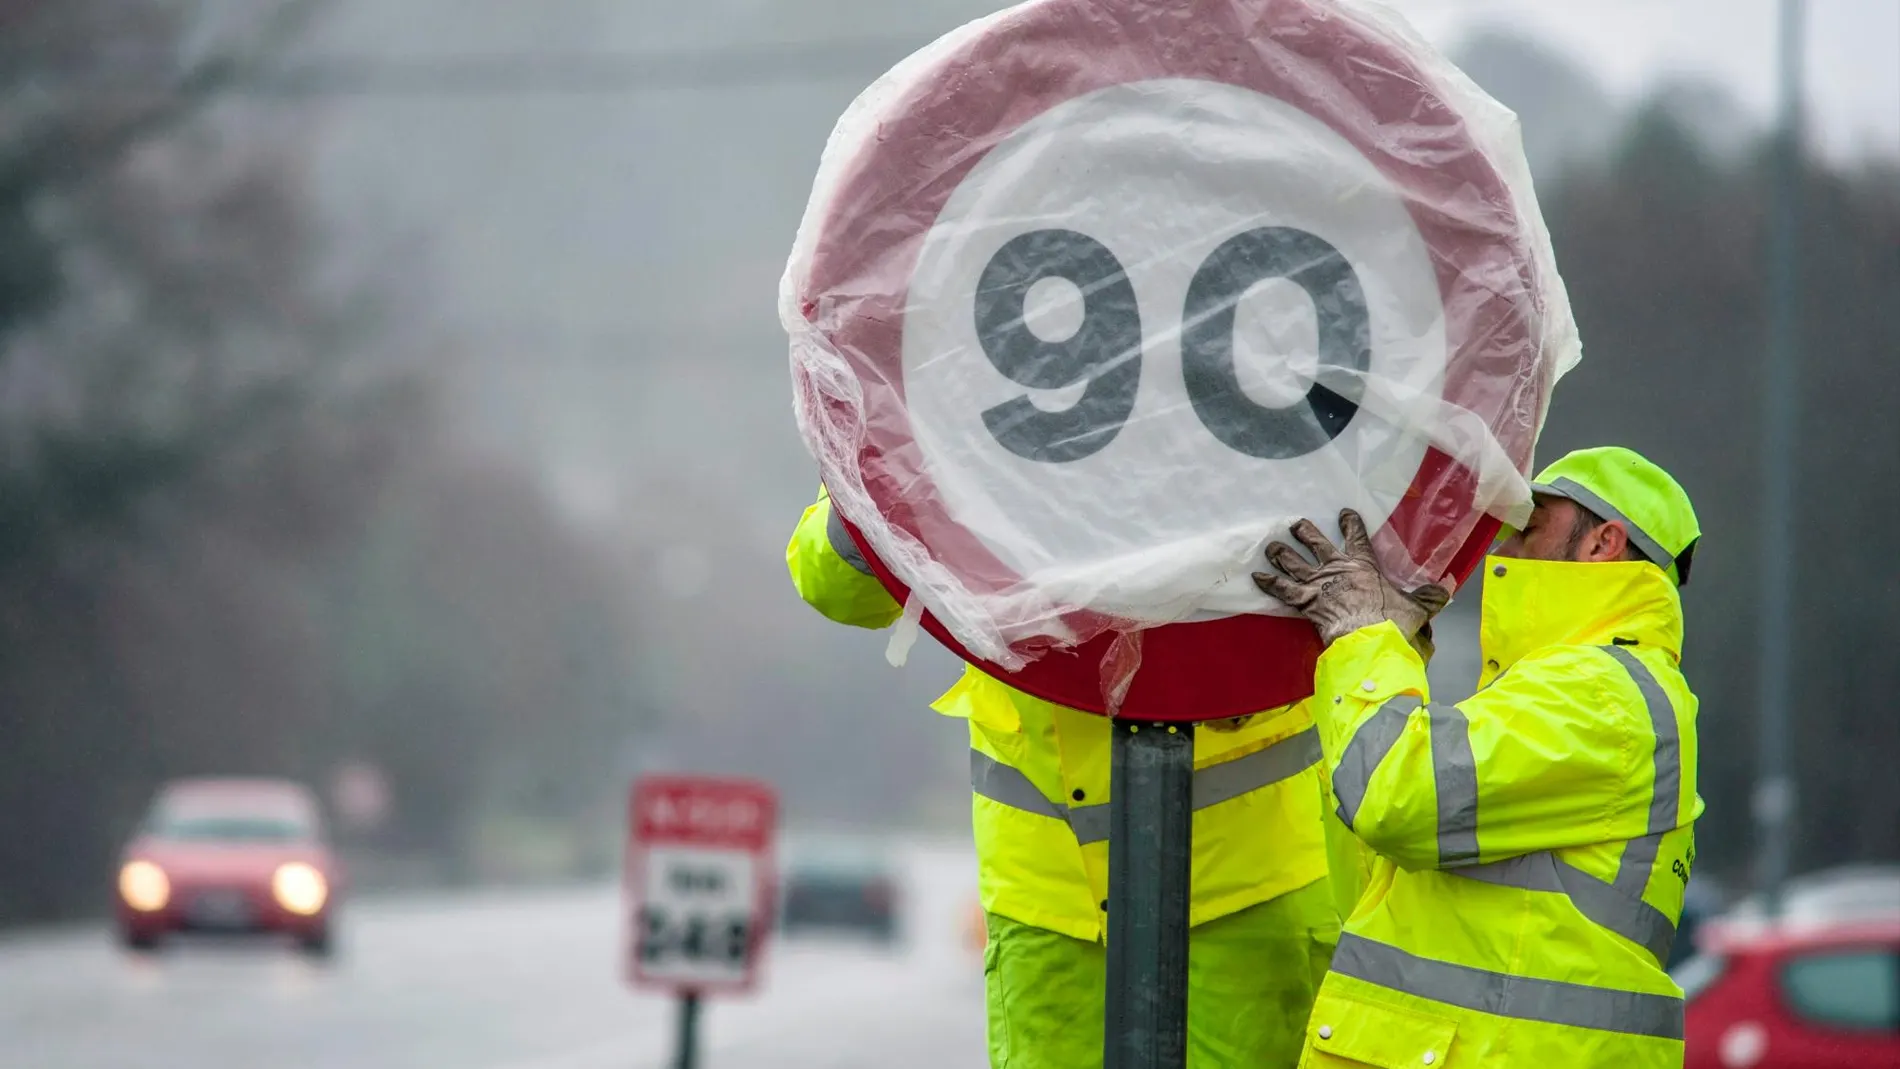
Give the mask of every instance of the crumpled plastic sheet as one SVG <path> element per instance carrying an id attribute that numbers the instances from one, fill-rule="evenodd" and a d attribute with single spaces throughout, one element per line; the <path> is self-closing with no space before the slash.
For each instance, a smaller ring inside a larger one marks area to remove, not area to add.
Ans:
<path id="1" fill-rule="evenodd" d="M 832 130 L 780 288 L 799 426 L 838 508 L 884 564 L 969 652 L 1008 669 L 1099 635 L 1244 612 L 1291 613 L 1252 586 L 1264 544 L 1304 515 L 1334 534 L 1341 506 L 1366 515 L 1383 566 L 1405 585 L 1439 581 L 1484 514 L 1520 524 L 1530 508 L 1527 476 L 1552 389 L 1581 351 L 1512 115 L 1430 47 L 1391 9 L 1355 0 L 1033 0 L 961 27 L 906 59 L 861 94 Z"/>

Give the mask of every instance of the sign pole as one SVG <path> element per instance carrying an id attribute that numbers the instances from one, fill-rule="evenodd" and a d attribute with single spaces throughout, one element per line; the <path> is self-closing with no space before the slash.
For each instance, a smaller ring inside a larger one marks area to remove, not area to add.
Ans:
<path id="1" fill-rule="evenodd" d="M 688 989 L 681 992 L 678 1003 L 676 1052 L 676 1069 L 697 1069 L 697 1035 L 700 1004 L 700 995 L 697 990 Z"/>
<path id="2" fill-rule="evenodd" d="M 1800 280 L 1802 164 L 1802 105 L 1804 6 L 1802 0 L 1782 0 L 1780 7 L 1780 112 L 1775 143 L 1768 270 L 1768 344 L 1763 378 L 1762 482 L 1764 489 L 1761 565 L 1760 653 L 1758 658 L 1759 764 L 1753 809 L 1759 832 L 1759 882 L 1768 916 L 1777 916 L 1790 863 L 1796 792 L 1790 769 L 1790 715 L 1794 630 L 1788 625 L 1794 610 L 1795 560 L 1785 547 L 1793 544 L 1801 379 Z"/>
<path id="3" fill-rule="evenodd" d="M 1104 1069 L 1183 1069 L 1186 1063 L 1188 947 L 1194 725 L 1115 722 L 1112 729 L 1106 1013 Z"/>

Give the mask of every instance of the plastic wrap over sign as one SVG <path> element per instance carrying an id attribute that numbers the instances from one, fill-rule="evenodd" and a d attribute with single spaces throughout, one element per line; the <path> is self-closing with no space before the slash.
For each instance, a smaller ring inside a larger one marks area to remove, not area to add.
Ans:
<path id="1" fill-rule="evenodd" d="M 834 129 L 783 282 L 780 313 L 790 336 L 798 420 L 835 503 L 885 569 L 971 655 L 1006 669 L 1104 634 L 1245 614 L 1292 615 L 1250 583 L 1264 544 L 1302 516 L 1332 527 L 1342 506 L 1364 513 L 1385 567 L 1406 584 L 1460 581 L 1471 543 L 1528 509 L 1527 474 L 1552 387 L 1580 350 L 1511 116 L 1383 8 L 1318 0 L 1033 0 L 957 30 L 905 61 L 861 95 Z"/>

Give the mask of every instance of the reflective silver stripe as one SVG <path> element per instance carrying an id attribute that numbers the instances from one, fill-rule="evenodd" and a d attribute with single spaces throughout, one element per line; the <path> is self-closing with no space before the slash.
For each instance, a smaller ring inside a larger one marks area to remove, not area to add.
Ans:
<path id="1" fill-rule="evenodd" d="M 1478 806 L 1477 772 L 1469 736 L 1469 723 L 1463 711 L 1455 707 L 1434 704 L 1428 708 L 1436 801 L 1439 867 L 1445 868 L 1476 863 L 1479 857 L 1477 834 Z"/>
<path id="2" fill-rule="evenodd" d="M 1614 881 L 1616 889 L 1627 894 L 1640 897 L 1648 885 L 1659 851 L 1662 835 L 1650 834 L 1627 841 Z"/>
<path id="3" fill-rule="evenodd" d="M 1060 820 L 1068 820 L 1067 806 L 1049 800 L 1021 771 L 972 748 L 970 753 L 972 789 L 976 794 L 1007 806 Z"/>
<path id="4" fill-rule="evenodd" d="M 1109 840 L 1110 835 L 1110 808 L 1107 803 L 1070 807 L 1068 820 L 1080 846 Z"/>
<path id="5" fill-rule="evenodd" d="M 1301 733 L 1239 758 L 1197 770 L 1192 783 L 1192 806 L 1196 810 L 1219 804 L 1296 775 L 1321 762 L 1323 755 L 1317 728 L 1309 728 Z"/>
<path id="6" fill-rule="evenodd" d="M 1555 856 L 1547 850 L 1506 860 L 1453 870 L 1455 875 L 1488 883 L 1525 890 L 1564 894 L 1583 917 L 1646 948 L 1660 964 L 1666 963 L 1677 929 L 1663 912 L 1640 898 L 1626 893 Z"/>
<path id="7" fill-rule="evenodd" d="M 1647 667 L 1627 649 L 1613 645 L 1600 647 L 1624 668 L 1643 696 L 1655 736 L 1654 779 L 1645 834 L 1627 842 L 1614 881 L 1609 884 L 1544 852 L 1460 870 L 1458 875 L 1519 889 L 1563 893 L 1586 918 L 1645 947 L 1662 963 L 1666 963 L 1676 930 L 1668 915 L 1642 899 L 1665 833 L 1675 827 L 1679 811 L 1681 780 L 1680 736 L 1671 700 Z"/>
<path id="8" fill-rule="evenodd" d="M 848 564 L 857 571 L 865 575 L 874 574 L 865 556 L 844 526 L 842 519 L 833 504 L 828 501 L 827 536 L 832 549 Z"/>
<path id="9" fill-rule="evenodd" d="M 1571 479 L 1560 477 L 1547 484 L 1533 483 L 1530 488 L 1536 493 L 1545 493 L 1575 501 L 1602 519 L 1620 521 L 1625 527 L 1631 540 L 1647 559 L 1666 570 L 1674 563 L 1674 555 L 1665 550 L 1656 540 L 1619 510 L 1598 495 Z"/>
<path id="10" fill-rule="evenodd" d="M 1662 835 L 1676 826 L 1680 807 L 1681 771 L 1680 737 L 1673 706 L 1667 694 L 1646 666 L 1627 649 L 1612 645 L 1601 647 L 1626 670 L 1638 687 L 1646 704 L 1655 736 L 1654 761 L 1654 779 L 1646 835 L 1628 842 L 1614 881 L 1617 889 L 1640 896 L 1647 885 L 1659 850 Z"/>
<path id="11" fill-rule="evenodd" d="M 1423 705 L 1421 699 L 1412 695 L 1401 695 L 1391 699 L 1361 725 L 1343 751 L 1333 776 L 1338 815 L 1348 828 L 1352 828 L 1365 796 L 1371 776 L 1400 737 L 1410 713 Z"/>
<path id="12" fill-rule="evenodd" d="M 1214 806 L 1289 778 L 1319 764 L 1323 757 L 1316 727 L 1236 759 L 1197 770 L 1193 784 L 1193 808 L 1197 810 Z M 1105 802 L 1074 806 L 1047 798 L 1021 771 L 974 749 L 971 753 L 971 782 L 974 793 L 1003 805 L 1066 822 L 1081 845 L 1107 841 L 1109 834 L 1109 805 Z"/>
<path id="13" fill-rule="evenodd" d="M 1681 998 L 1526 977 L 1433 960 L 1353 934 L 1342 934 L 1330 965 L 1333 972 L 1386 988 L 1462 1008 L 1509 1018 L 1674 1040 L 1683 1038 L 1683 1003 Z"/>

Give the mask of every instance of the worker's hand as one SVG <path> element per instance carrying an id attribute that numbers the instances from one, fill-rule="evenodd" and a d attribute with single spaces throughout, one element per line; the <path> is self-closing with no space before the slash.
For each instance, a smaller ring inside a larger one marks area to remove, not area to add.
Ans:
<path id="1" fill-rule="evenodd" d="M 1296 609 L 1316 625 L 1325 646 L 1352 632 L 1390 619 L 1412 643 L 1430 620 L 1449 600 L 1449 593 L 1434 583 L 1407 594 L 1383 576 L 1377 564 L 1363 520 L 1350 508 L 1339 515 L 1345 551 L 1333 545 L 1310 520 L 1302 520 L 1292 526 L 1292 534 L 1315 555 L 1317 567 L 1285 543 L 1273 542 L 1265 549 L 1268 559 L 1284 576 L 1267 572 L 1253 573 L 1254 582 L 1261 590 Z"/>

